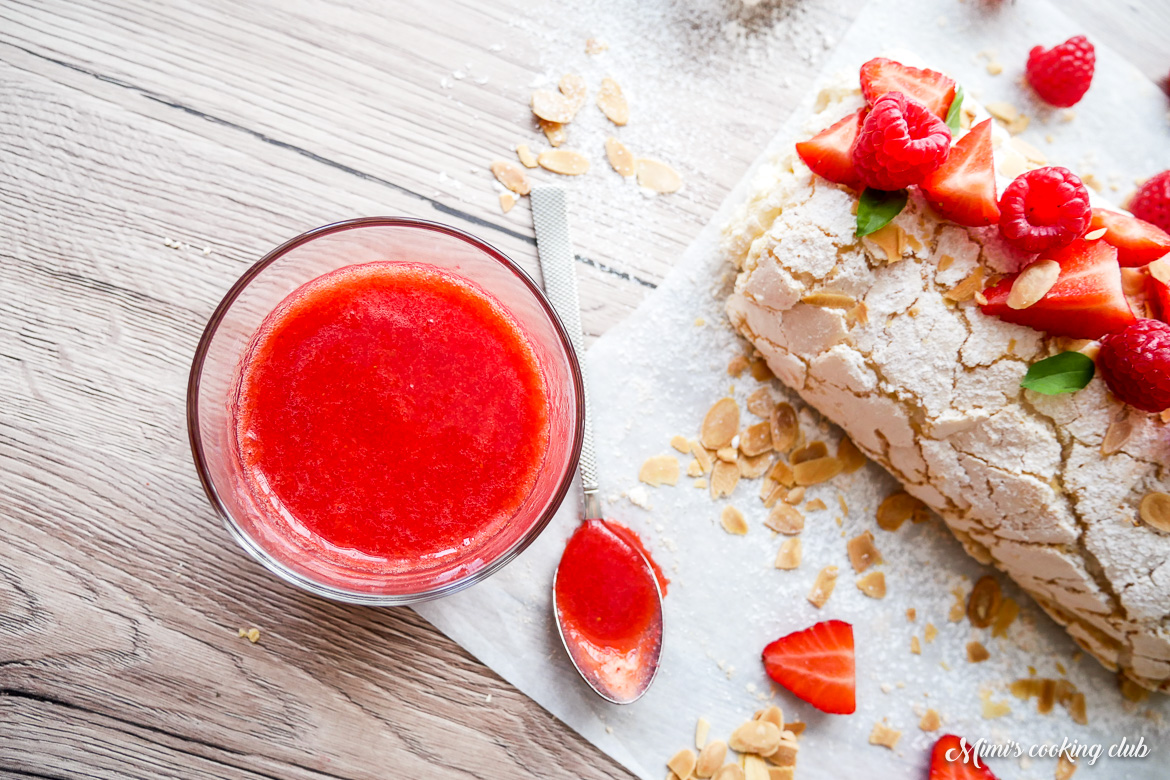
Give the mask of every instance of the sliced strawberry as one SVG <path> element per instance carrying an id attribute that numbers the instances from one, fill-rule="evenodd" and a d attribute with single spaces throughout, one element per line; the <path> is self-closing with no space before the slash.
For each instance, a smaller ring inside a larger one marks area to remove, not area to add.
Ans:
<path id="1" fill-rule="evenodd" d="M 938 117 L 945 120 L 955 95 L 955 82 L 943 74 L 932 70 L 910 67 L 889 59 L 878 57 L 867 62 L 860 68 L 860 80 L 863 93 L 870 107 L 880 97 L 887 92 L 898 91 L 919 101 Z"/>
<path id="2" fill-rule="evenodd" d="M 1170 235 L 1155 225 L 1131 216 L 1099 208 L 1093 208 L 1088 233 L 1104 228 L 1108 230 L 1102 240 L 1118 248 L 1118 259 L 1121 267 L 1135 267 L 1145 265 L 1170 253 Z"/>
<path id="3" fill-rule="evenodd" d="M 942 216 L 961 225 L 977 227 L 998 223 L 1000 218 L 991 140 L 991 119 L 977 125 L 953 145 L 944 164 L 923 179 L 920 186 L 928 202 Z"/>
<path id="4" fill-rule="evenodd" d="M 1006 321 L 1027 326 L 1057 336 L 1094 339 L 1124 328 L 1136 321 L 1123 290 L 1116 248 L 1102 240 L 1090 241 L 1076 239 L 1069 245 L 1040 255 L 1039 260 L 1050 259 L 1060 264 L 1061 271 L 1055 284 L 1042 299 L 1028 308 L 1012 309 L 1006 303 L 1017 274 L 1008 275 L 994 287 L 984 291 L 987 303 L 981 305 L 981 311 Z"/>
<path id="5" fill-rule="evenodd" d="M 825 712 L 837 714 L 851 714 L 856 710 L 854 644 L 852 626 L 838 619 L 818 623 L 807 629 L 789 634 L 769 644 L 763 651 L 763 659 L 767 674 L 779 684 L 787 688 L 798 697 Z"/>
<path id="6" fill-rule="evenodd" d="M 813 172 L 832 182 L 860 189 L 862 184 L 853 164 L 851 151 L 867 109 L 859 109 L 808 140 L 796 144 L 797 153 Z"/>
<path id="7" fill-rule="evenodd" d="M 958 736 L 947 734 L 938 739 L 932 750 L 929 774 L 929 780 L 996 780 L 995 776 L 981 758 L 977 758 L 972 746 L 968 743 L 965 749 L 963 742 Z"/>
<path id="8" fill-rule="evenodd" d="M 1147 274 L 1145 289 L 1147 302 L 1150 306 L 1154 317 L 1164 322 L 1170 322 L 1167 318 L 1170 317 L 1170 287 L 1152 276 Z"/>

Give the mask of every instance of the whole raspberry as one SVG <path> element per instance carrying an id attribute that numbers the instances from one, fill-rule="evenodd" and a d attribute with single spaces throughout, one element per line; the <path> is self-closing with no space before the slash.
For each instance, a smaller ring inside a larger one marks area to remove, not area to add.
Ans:
<path id="1" fill-rule="evenodd" d="M 1170 169 L 1156 175 L 1145 182 L 1137 191 L 1130 204 L 1130 209 L 1134 216 L 1158 226 L 1165 231 L 1170 232 Z"/>
<path id="2" fill-rule="evenodd" d="M 1086 230 L 1092 217 L 1088 192 L 1079 178 L 1063 167 L 1044 167 L 1021 174 L 1006 187 L 1000 199 L 1000 232 L 1008 242 L 1022 250 L 1035 253 L 1069 244 Z"/>
<path id="3" fill-rule="evenodd" d="M 1119 332 L 1108 335 L 1102 339 L 1097 364 L 1108 387 L 1119 400 L 1147 412 L 1159 412 L 1170 407 L 1170 325 L 1151 319 L 1142 319 Z"/>
<path id="4" fill-rule="evenodd" d="M 1053 106 L 1069 107 L 1079 102 L 1090 87 L 1095 67 L 1095 49 L 1085 36 L 1076 36 L 1048 50 L 1036 45 L 1030 52 L 1026 67 L 1026 73 L 1028 81 L 1041 98 Z"/>
<path id="5" fill-rule="evenodd" d="M 861 128 L 852 151 L 853 164 L 863 183 L 868 187 L 880 190 L 897 190 L 919 182 L 928 174 L 940 167 L 949 153 L 951 135 L 947 125 L 920 103 L 894 90 L 883 95 L 876 101 Z"/>

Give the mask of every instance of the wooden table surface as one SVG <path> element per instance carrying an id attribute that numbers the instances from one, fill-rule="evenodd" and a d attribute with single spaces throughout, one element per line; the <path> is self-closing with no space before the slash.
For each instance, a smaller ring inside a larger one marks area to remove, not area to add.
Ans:
<path id="1" fill-rule="evenodd" d="M 534 78 L 589 66 L 583 44 L 591 35 L 627 42 L 607 55 L 636 96 L 629 132 L 645 144 L 657 137 L 687 181 L 683 193 L 659 198 L 610 198 L 606 185 L 578 191 L 574 213 L 586 331 L 593 338 L 624 317 L 661 278 L 812 80 L 825 47 L 792 45 L 810 29 L 831 45 L 863 0 L 771 3 L 743 12 L 736 0 L 606 0 L 564 4 L 531 0 L 284 0 L 157 2 L 150 0 L 1 0 L 0 5 L 0 633 L 0 777 L 145 778 L 627 777 L 626 773 L 407 609 L 367 609 L 327 603 L 280 584 L 236 548 L 206 501 L 192 467 L 185 430 L 184 397 L 190 359 L 206 319 L 230 284 L 267 249 L 312 226 L 359 215 L 404 214 L 448 222 L 492 241 L 535 275 L 535 250 L 526 202 L 502 215 L 486 167 L 521 142 L 542 146 L 526 104 Z M 1118 4 L 1073 0 L 1063 5 L 1094 39 L 1125 52 L 1153 79 L 1169 71 L 1170 7 L 1158 0 Z M 643 40 L 673 56 L 667 68 L 639 73 L 629 50 Z M 702 38 L 701 29 L 735 30 L 739 37 Z M 259 627 L 258 644 L 237 637 L 240 628 Z M 1010 13 L 1010 1 L 968 0 Z"/>

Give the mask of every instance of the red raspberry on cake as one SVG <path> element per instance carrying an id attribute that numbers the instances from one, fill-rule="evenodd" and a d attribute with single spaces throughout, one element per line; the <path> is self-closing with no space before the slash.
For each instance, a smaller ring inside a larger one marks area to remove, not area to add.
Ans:
<path id="1" fill-rule="evenodd" d="M 1090 87 L 1095 68 L 1095 49 L 1085 36 L 1076 36 L 1046 51 L 1042 46 L 1035 46 L 1030 52 L 1026 67 L 1027 79 L 1039 96 L 1049 104 L 1059 107 L 1070 107 L 1079 102 Z"/>
<path id="2" fill-rule="evenodd" d="M 1130 210 L 1135 217 L 1155 225 L 1165 231 L 1170 233 L 1170 170 L 1159 173 L 1148 180 L 1137 191 L 1130 204 Z"/>
<path id="3" fill-rule="evenodd" d="M 944 163 L 950 150 L 951 134 L 947 125 L 919 102 L 894 90 L 878 97 L 863 124 L 852 151 L 853 165 L 862 182 L 868 187 L 879 190 L 898 190 L 918 183 Z"/>
<path id="4" fill-rule="evenodd" d="M 1091 214 L 1088 191 L 1079 178 L 1063 167 L 1044 167 L 1020 175 L 1008 185 L 1000 199 L 1000 231 L 1005 240 L 1023 251 L 1035 253 L 1067 245 L 1084 233 L 1090 222 Z"/>
<path id="5" fill-rule="evenodd" d="M 1119 400 L 1144 411 L 1154 413 L 1170 408 L 1170 325 L 1156 320 L 1143 319 L 1116 333 L 1111 334 L 1102 339 L 1097 364 L 1108 387 Z"/>

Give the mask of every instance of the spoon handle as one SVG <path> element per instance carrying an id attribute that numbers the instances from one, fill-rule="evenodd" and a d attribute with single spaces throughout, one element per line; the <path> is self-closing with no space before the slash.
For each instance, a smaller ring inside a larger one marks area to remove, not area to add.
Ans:
<path id="1" fill-rule="evenodd" d="M 599 488 L 596 462 L 580 312 L 580 302 L 575 267 L 575 259 L 570 238 L 566 194 L 562 188 L 554 186 L 539 186 L 531 190 L 530 197 L 539 257 L 546 295 L 562 321 L 580 365 L 584 390 L 584 431 L 579 466 L 585 501 L 585 519 L 600 518 Z"/>

